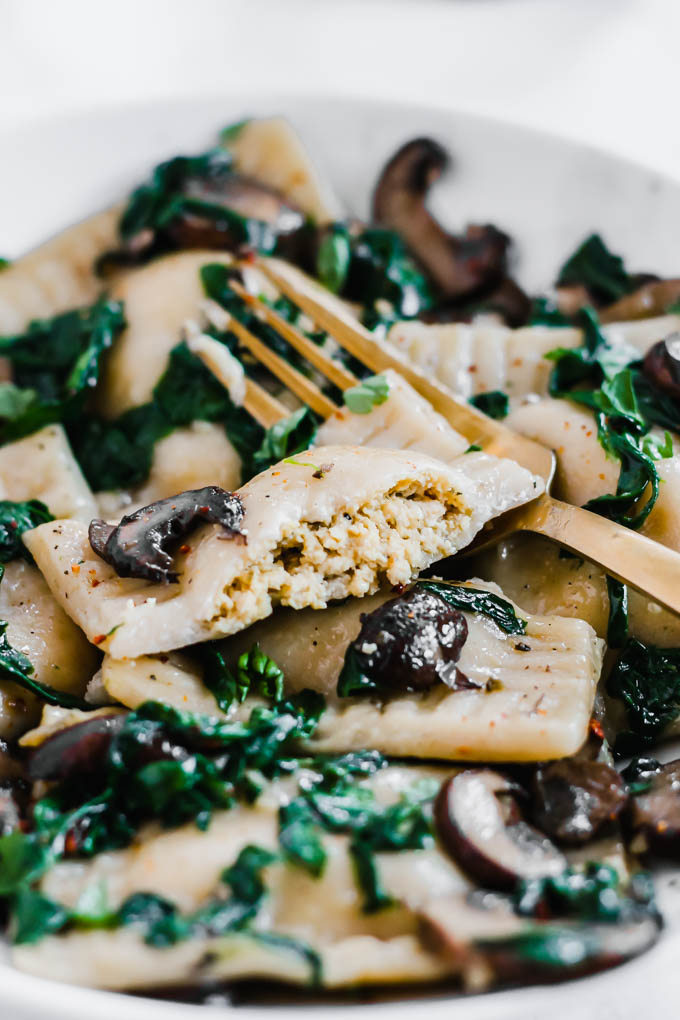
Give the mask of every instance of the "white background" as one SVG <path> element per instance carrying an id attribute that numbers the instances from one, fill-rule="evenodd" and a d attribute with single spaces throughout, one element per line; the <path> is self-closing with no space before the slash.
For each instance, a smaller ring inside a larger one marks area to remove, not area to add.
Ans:
<path id="1" fill-rule="evenodd" d="M 358 95 L 433 103 L 493 115 L 595 144 L 680 178 L 680 0 L 112 0 L 0 0 L 0 128 L 40 117 L 156 98 L 237 93 L 245 99 L 255 91 Z"/>

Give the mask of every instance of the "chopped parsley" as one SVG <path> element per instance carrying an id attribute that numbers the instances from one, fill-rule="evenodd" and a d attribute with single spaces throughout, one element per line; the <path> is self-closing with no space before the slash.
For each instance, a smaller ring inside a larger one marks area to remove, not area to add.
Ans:
<path id="1" fill-rule="evenodd" d="M 389 395 L 389 384 L 384 375 L 379 374 L 365 378 L 355 386 L 344 391 L 343 398 L 345 405 L 355 414 L 369 414 L 373 408 L 382 404 L 386 401 Z"/>
<path id="2" fill-rule="evenodd" d="M 278 702 L 282 700 L 284 677 L 283 672 L 273 659 L 265 655 L 257 644 L 239 657 L 235 671 L 229 670 L 222 653 L 217 645 L 210 643 L 198 647 L 197 652 L 204 668 L 203 681 L 205 685 L 214 695 L 219 708 L 226 713 L 234 703 L 242 703 L 248 695 L 258 695 Z"/>

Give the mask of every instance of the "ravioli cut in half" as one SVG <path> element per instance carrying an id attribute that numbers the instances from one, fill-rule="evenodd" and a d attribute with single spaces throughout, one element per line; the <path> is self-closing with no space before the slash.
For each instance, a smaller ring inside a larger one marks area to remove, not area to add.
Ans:
<path id="1" fill-rule="evenodd" d="M 243 503 L 246 540 L 229 538 L 219 525 L 206 525 L 191 536 L 174 559 L 180 581 L 166 585 L 119 577 L 90 547 L 86 526 L 74 521 L 55 521 L 27 533 L 25 541 L 59 603 L 93 641 L 118 658 L 166 651 L 235 633 L 270 614 L 276 604 L 323 609 L 332 600 L 372 594 L 382 585 L 409 584 L 426 566 L 451 555 L 468 544 L 489 519 L 540 494 L 543 482 L 515 463 L 481 454 L 467 455 L 447 465 L 424 454 L 366 448 L 319 447 L 274 465 L 237 491 Z"/>
<path id="2" fill-rule="evenodd" d="M 268 619 L 221 644 L 227 663 L 234 667 L 239 655 L 256 644 L 283 669 L 286 695 L 308 687 L 323 693 L 328 702 L 311 743 L 315 750 L 341 752 L 359 750 L 369 745 L 386 754 L 418 758 L 466 761 L 541 761 L 575 754 L 587 738 L 605 645 L 586 621 L 553 616 L 532 615 L 513 605 L 518 616 L 527 622 L 524 635 L 506 634 L 487 615 L 465 611 L 469 634 L 456 665 L 479 688 L 451 690 L 443 682 L 425 692 L 397 694 L 383 700 L 363 697 L 339 698 L 335 691 L 347 647 L 358 636 L 362 614 L 372 611 L 395 595 L 381 593 L 363 600 L 354 600 L 321 612 L 280 610 Z M 222 715 L 212 694 L 203 683 L 201 666 L 186 655 L 140 657 L 131 662 L 105 657 L 101 675 L 108 694 L 133 709 L 147 700 L 157 700 L 197 714 Z M 470 586 L 505 597 L 496 585 L 476 580 Z M 231 708 L 231 714 L 248 713 L 252 707 L 248 699 L 243 706 Z"/>

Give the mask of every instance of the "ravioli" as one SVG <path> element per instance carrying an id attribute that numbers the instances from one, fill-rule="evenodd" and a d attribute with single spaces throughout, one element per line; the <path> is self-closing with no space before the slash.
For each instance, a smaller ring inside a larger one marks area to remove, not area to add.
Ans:
<path id="1" fill-rule="evenodd" d="M 426 566 L 463 548 L 489 519 L 540 494 L 543 482 L 515 463 L 477 453 L 447 466 L 423 454 L 352 447 L 320 447 L 272 467 L 237 490 L 245 508 L 246 541 L 225 540 L 218 525 L 204 527 L 193 537 L 188 550 L 178 555 L 179 584 L 157 585 L 119 577 L 91 551 L 85 526 L 64 520 L 40 526 L 24 538 L 59 603 L 89 636 L 116 657 L 165 651 L 236 632 L 269 615 L 276 604 L 323 609 L 330 600 L 370 594 L 382 584 L 407 584 Z M 73 563 L 81 564 L 77 574 L 70 570 Z"/>
<path id="2" fill-rule="evenodd" d="M 18 501 L 37 499 L 45 503 L 53 516 L 57 518 L 68 518 L 88 522 L 96 515 L 97 503 L 74 456 L 63 427 L 58 424 L 49 425 L 27 437 L 0 448 L 0 485 L 3 491 L 3 498 Z"/>
<path id="3" fill-rule="evenodd" d="M 21 258 L 4 270 L 0 278 L 0 335 L 22 332 L 32 319 L 48 317 L 93 302 L 102 290 L 102 282 L 93 269 L 97 257 L 116 244 L 118 219 L 122 210 L 119 205 L 90 217 L 69 228 Z"/>
<path id="4" fill-rule="evenodd" d="M 348 645 L 358 635 L 362 616 L 395 596 L 383 593 L 317 612 L 280 610 L 267 620 L 226 641 L 221 647 L 227 663 L 234 667 L 239 656 L 256 644 L 283 669 L 286 694 L 310 688 L 324 694 L 328 704 L 311 744 L 318 751 L 346 752 L 371 746 L 384 753 L 418 758 L 466 761 L 540 761 L 575 754 L 587 738 L 605 645 L 585 621 L 557 616 L 531 615 L 515 605 L 518 616 L 527 621 L 526 633 L 520 637 L 503 632 L 493 621 L 480 613 L 465 612 L 469 633 L 456 666 L 478 689 L 452 690 L 442 683 L 423 693 L 396 694 L 389 698 L 338 698 L 336 687 Z M 131 662 L 105 657 L 101 676 L 109 695 L 132 709 L 149 700 L 158 700 L 179 709 L 207 715 L 219 714 L 214 697 L 203 684 L 201 666 L 185 656 L 141 657 Z M 474 579 L 469 585 L 505 597 L 498 586 Z"/>
<path id="5" fill-rule="evenodd" d="M 568 327 L 532 326 L 515 329 L 487 323 L 429 325 L 417 321 L 397 322 L 389 331 L 388 339 L 427 374 L 446 384 L 457 394 L 465 398 L 488 391 L 501 390 L 517 400 L 530 393 L 546 395 L 552 364 L 544 355 L 558 347 L 577 347 L 583 342 L 580 329 Z M 643 355 L 653 343 L 680 328 L 680 315 L 667 315 L 656 318 L 604 325 L 601 329 L 612 343 L 633 346 Z"/>

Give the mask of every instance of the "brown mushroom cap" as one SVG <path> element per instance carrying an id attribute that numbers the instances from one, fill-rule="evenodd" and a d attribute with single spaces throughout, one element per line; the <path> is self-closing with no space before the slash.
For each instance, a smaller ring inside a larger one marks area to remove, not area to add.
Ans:
<path id="1" fill-rule="evenodd" d="M 395 231 L 407 245 L 445 297 L 461 297 L 490 287 L 499 282 L 505 274 L 509 237 L 490 225 L 470 225 L 462 237 L 451 236 L 427 210 L 425 202 L 430 188 L 449 165 L 449 156 L 439 143 L 429 138 L 418 138 L 403 145 L 384 167 L 376 186 L 373 199 L 373 216 L 376 222 Z"/>
<path id="2" fill-rule="evenodd" d="M 542 831 L 559 842 L 569 845 L 580 845 L 592 839 L 603 826 L 617 818 L 628 801 L 628 793 L 624 782 L 615 768 L 605 763 L 572 758 L 559 760 L 536 770 L 533 782 L 533 819 Z"/>
<path id="3" fill-rule="evenodd" d="M 652 346 L 645 356 L 643 368 L 644 373 L 650 382 L 676 398 L 680 398 L 680 332 L 675 332 Z"/>

